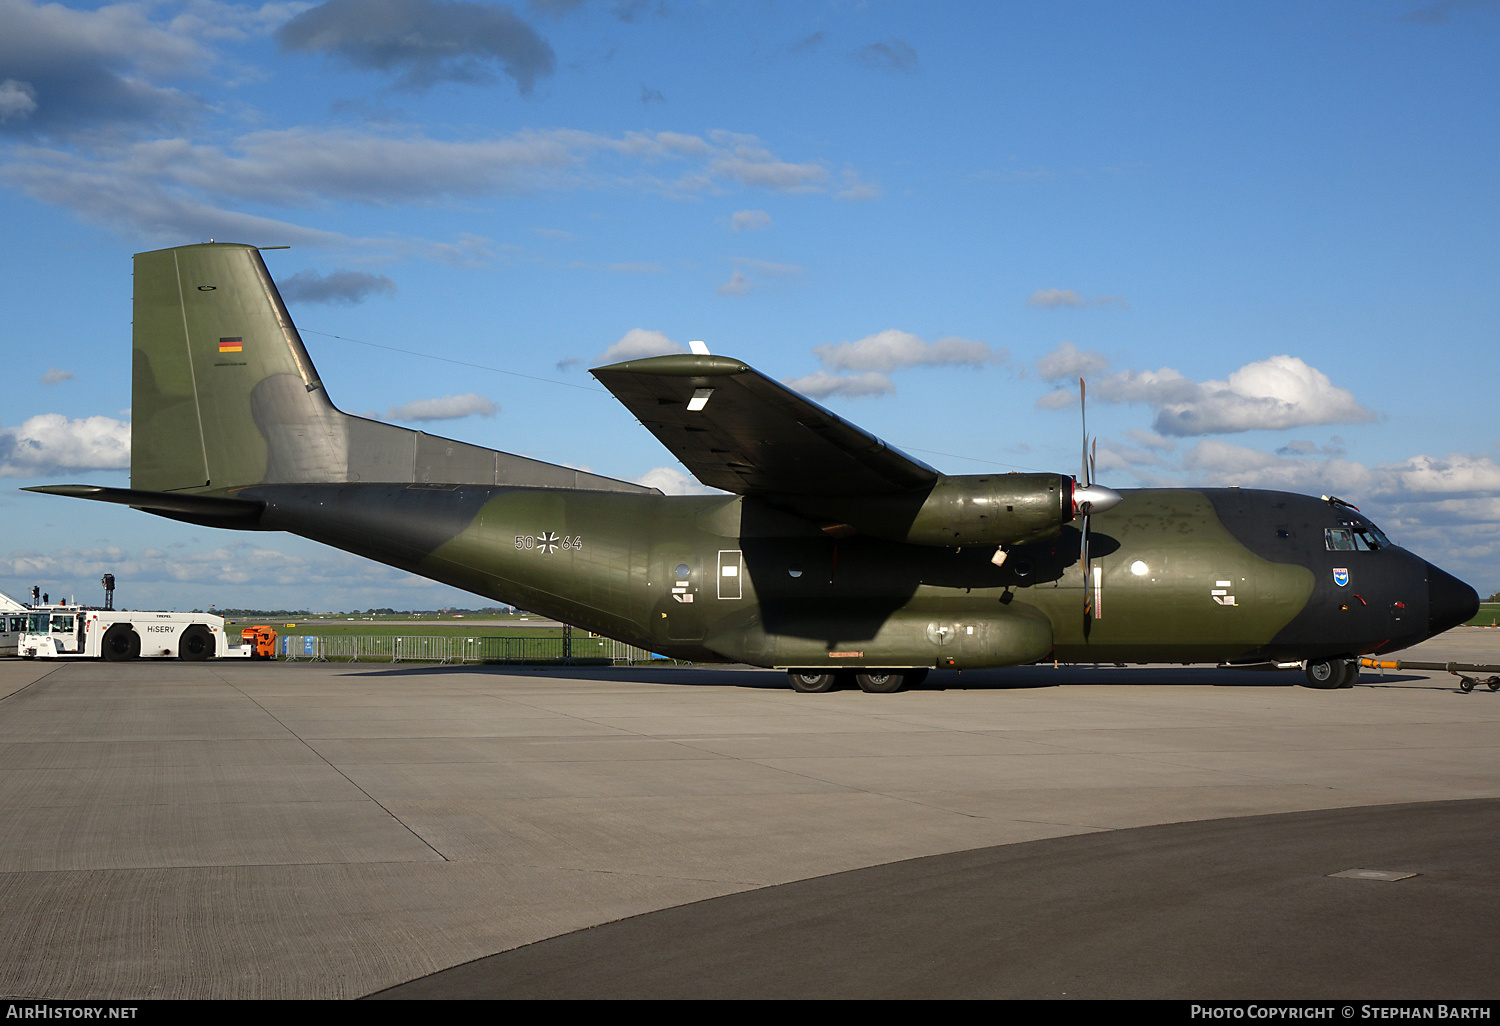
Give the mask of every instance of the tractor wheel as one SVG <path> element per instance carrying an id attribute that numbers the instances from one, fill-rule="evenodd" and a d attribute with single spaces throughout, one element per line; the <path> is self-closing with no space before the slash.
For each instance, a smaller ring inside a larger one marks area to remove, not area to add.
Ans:
<path id="1" fill-rule="evenodd" d="M 106 661 L 128 661 L 138 658 L 141 650 L 141 639 L 129 623 L 117 623 L 107 630 L 101 642 L 101 654 Z"/>
<path id="2" fill-rule="evenodd" d="M 214 640 L 209 630 L 202 625 L 195 624 L 187 628 L 179 640 L 178 655 L 180 659 L 190 661 L 202 661 L 213 657 L 215 648 Z"/>

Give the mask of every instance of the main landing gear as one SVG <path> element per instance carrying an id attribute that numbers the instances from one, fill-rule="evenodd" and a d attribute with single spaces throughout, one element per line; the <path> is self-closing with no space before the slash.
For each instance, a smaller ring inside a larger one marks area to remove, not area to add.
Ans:
<path id="1" fill-rule="evenodd" d="M 1319 689 L 1336 689 L 1353 687 L 1358 680 L 1360 671 L 1360 664 L 1358 658 L 1348 658 L 1337 657 L 1319 660 L 1308 660 L 1306 666 L 1307 686 Z"/>
<path id="2" fill-rule="evenodd" d="M 810 669 L 803 670 L 795 669 L 788 671 L 791 687 L 799 693 L 824 693 L 848 686 L 851 682 L 867 693 L 889 694 L 920 685 L 928 674 L 927 668 L 907 668 L 903 669 L 863 669 L 857 672 Z"/>

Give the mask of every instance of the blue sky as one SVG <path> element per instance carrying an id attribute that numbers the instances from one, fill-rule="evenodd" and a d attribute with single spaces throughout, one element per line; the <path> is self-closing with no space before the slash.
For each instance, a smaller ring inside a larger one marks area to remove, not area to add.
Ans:
<path id="1" fill-rule="evenodd" d="M 1478 0 L 1299 3 L 797 3 L 382 0 L 240 4 L 210 0 L 102 5 L 0 0 L 0 296 L 10 376 L 0 408 L 0 591 L 95 594 L 100 573 L 115 572 L 123 604 L 351 607 L 475 604 L 473 597 L 293 538 L 190 527 L 128 510 L 18 492 L 36 482 L 127 483 L 131 253 L 211 238 L 294 248 L 265 255 L 338 406 L 501 449 L 685 491 L 692 479 L 586 372 L 609 353 L 669 351 L 694 338 L 748 361 L 949 473 L 1005 468 L 1077 472 L 1076 377 L 1086 375 L 1102 482 L 1118 487 L 1225 484 L 1339 494 L 1369 511 L 1393 538 L 1489 592 L 1500 588 L 1500 430 L 1493 426 L 1500 235 L 1500 4 Z"/>

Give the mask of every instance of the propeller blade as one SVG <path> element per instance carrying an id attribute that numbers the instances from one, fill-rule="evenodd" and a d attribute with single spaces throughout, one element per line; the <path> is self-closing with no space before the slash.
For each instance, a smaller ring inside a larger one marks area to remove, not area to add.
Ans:
<path id="1" fill-rule="evenodd" d="M 1089 454 L 1089 441 L 1086 423 L 1086 386 L 1084 380 L 1081 376 L 1079 380 L 1080 394 L 1080 410 L 1083 433 L 1083 446 L 1081 472 L 1081 482 L 1086 489 L 1092 482 Z"/>
<path id="2" fill-rule="evenodd" d="M 1088 544 L 1089 518 L 1088 512 L 1091 507 L 1090 503 L 1085 503 L 1082 508 L 1084 512 L 1081 527 L 1080 563 L 1082 568 L 1084 601 L 1083 610 L 1086 624 L 1092 614 L 1093 601 L 1090 584 L 1091 578 L 1091 569 Z"/>

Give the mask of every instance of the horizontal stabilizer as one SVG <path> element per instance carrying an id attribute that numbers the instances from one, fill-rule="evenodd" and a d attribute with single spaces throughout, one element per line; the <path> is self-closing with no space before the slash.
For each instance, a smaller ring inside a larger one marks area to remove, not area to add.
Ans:
<path id="1" fill-rule="evenodd" d="M 254 529 L 257 525 L 265 504 L 257 501 L 198 495 L 76 484 L 64 484 L 28 487 L 23 490 L 120 504 L 174 518 L 207 525 L 243 529 Z"/>

